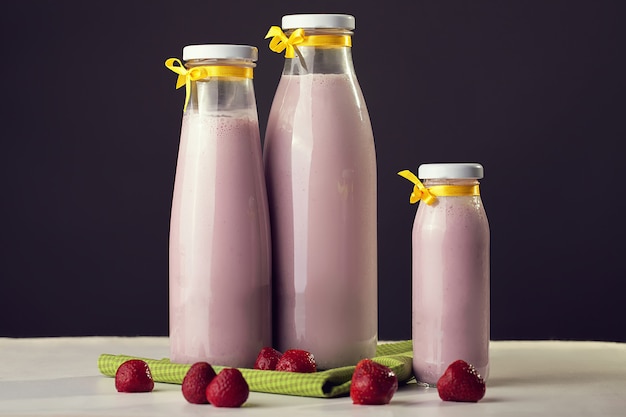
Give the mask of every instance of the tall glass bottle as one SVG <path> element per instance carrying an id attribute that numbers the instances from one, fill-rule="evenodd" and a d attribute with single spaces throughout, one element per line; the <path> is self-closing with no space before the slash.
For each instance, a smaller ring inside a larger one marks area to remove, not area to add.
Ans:
<path id="1" fill-rule="evenodd" d="M 416 380 L 433 386 L 451 362 L 461 359 L 473 365 L 481 376 L 486 379 L 489 371 L 490 305 L 490 234 L 488 221 L 480 195 L 478 180 L 483 177 L 483 166 L 473 163 L 449 163 L 445 164 L 423 164 L 418 169 L 418 176 L 424 180 L 423 184 L 409 170 L 398 173 L 413 182 L 415 186 L 411 199 L 412 203 L 421 200 L 414 221 L 412 235 L 412 289 L 413 311 L 412 316 L 413 364 Z"/>
<path id="2" fill-rule="evenodd" d="M 165 65 L 179 75 L 177 87 L 186 86 L 187 92 L 183 117 L 171 213 L 169 258 L 170 282 L 170 358 L 173 362 L 188 363 L 207 361 L 212 364 L 236 367 L 252 367 L 260 348 L 271 344 L 271 249 L 268 206 L 263 168 L 257 110 L 252 78 L 257 54 L 257 48 L 243 45 L 191 45 L 183 49 L 184 66 L 176 59 L 168 59 Z"/>
<path id="3" fill-rule="evenodd" d="M 375 149 L 370 119 L 354 68 L 351 53 L 351 39 L 356 20 L 350 15 L 316 15 L 287 15 L 282 18 L 282 28 L 273 26 L 266 37 L 272 37 L 270 48 L 276 52 L 285 51 L 286 60 L 270 112 L 264 144 L 264 158 L 273 240 L 274 339 L 277 349 L 299 348 L 311 351 L 321 369 L 357 364 L 359 359 L 374 356 L 377 342 L 377 184 Z"/>

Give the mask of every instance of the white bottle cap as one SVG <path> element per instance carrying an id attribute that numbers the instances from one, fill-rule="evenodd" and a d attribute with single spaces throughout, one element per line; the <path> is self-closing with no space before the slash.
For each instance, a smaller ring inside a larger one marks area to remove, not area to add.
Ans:
<path id="1" fill-rule="evenodd" d="M 431 164 L 423 164 L 418 167 L 418 177 L 422 179 L 479 179 L 483 178 L 484 172 L 483 165 L 476 163 L 435 163 Z"/>
<path id="2" fill-rule="evenodd" d="M 345 14 L 296 14 L 292 15 L 286 15 L 282 17 L 282 29 L 288 29 L 309 28 L 313 29 L 318 28 L 337 28 L 351 30 L 355 30 L 355 20 L 354 16 Z"/>
<path id="3" fill-rule="evenodd" d="M 239 59 L 257 61 L 258 57 L 258 50 L 256 47 L 245 45 L 219 44 L 202 44 L 200 45 L 188 45 L 183 48 L 183 60 L 187 61 L 194 59 Z"/>

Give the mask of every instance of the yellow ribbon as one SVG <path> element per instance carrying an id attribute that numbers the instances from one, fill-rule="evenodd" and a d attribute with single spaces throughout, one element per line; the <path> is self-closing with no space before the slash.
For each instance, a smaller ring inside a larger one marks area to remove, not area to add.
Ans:
<path id="1" fill-rule="evenodd" d="M 352 46 L 351 36 L 347 35 L 309 35 L 311 36 L 306 36 L 304 42 L 300 45 L 305 46 L 318 46 L 339 47 L 343 46 L 350 47 Z"/>
<path id="2" fill-rule="evenodd" d="M 295 49 L 294 46 L 303 42 L 305 37 L 303 29 L 296 29 L 288 38 L 279 26 L 271 26 L 264 39 L 272 37 L 272 40 L 270 41 L 269 48 L 276 53 L 280 53 L 285 49 L 285 58 L 293 58 Z"/>
<path id="3" fill-rule="evenodd" d="M 404 170 L 397 173 L 399 175 L 410 181 L 414 184 L 414 188 L 411 194 L 410 199 L 410 203 L 414 204 L 421 200 L 430 205 L 436 201 L 436 197 L 431 194 L 430 192 L 417 177 L 417 176 L 408 170 Z"/>
<path id="4" fill-rule="evenodd" d="M 410 198 L 410 203 L 415 204 L 420 200 L 429 205 L 433 204 L 436 200 L 437 196 L 445 197 L 452 196 L 475 196 L 480 195 L 479 186 L 477 185 L 437 185 L 426 188 L 416 175 L 408 170 L 403 170 L 397 174 L 414 183 L 414 188 Z"/>
<path id="5" fill-rule="evenodd" d="M 295 57 L 296 45 L 305 46 L 321 46 L 338 47 L 343 46 L 352 47 L 351 36 L 347 35 L 315 35 L 305 36 L 304 30 L 300 28 L 293 31 L 288 38 L 279 26 L 272 26 L 266 35 L 265 39 L 272 37 L 268 48 L 277 53 L 281 53 L 284 49 L 286 59 Z"/>
<path id="6" fill-rule="evenodd" d="M 184 66 L 180 60 L 176 58 L 170 58 L 165 61 L 165 66 L 172 71 L 178 74 L 176 89 L 180 88 L 184 85 L 186 89 L 186 97 L 183 111 L 185 112 L 190 98 L 191 88 L 191 82 L 210 77 L 237 77 L 253 79 L 253 69 L 249 67 L 242 67 L 226 65 L 199 66 L 188 69 Z"/>

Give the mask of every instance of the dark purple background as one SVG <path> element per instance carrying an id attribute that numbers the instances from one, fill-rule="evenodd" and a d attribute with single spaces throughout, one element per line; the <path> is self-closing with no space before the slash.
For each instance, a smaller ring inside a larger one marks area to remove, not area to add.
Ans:
<path id="1" fill-rule="evenodd" d="M 379 162 L 380 338 L 386 339 L 410 338 L 410 236 L 415 207 L 407 204 L 411 185 L 395 174 L 402 169 L 415 169 L 422 162 L 478 161 L 486 167 L 482 190 L 492 232 L 492 338 L 497 339 L 590 339 L 626 341 L 625 195 L 623 183 L 626 97 L 625 3 L 620 1 L 321 1 L 300 8 L 283 1 L 19 1 L 3 4 L 0 22 L 2 34 L 1 217 L 3 222 L 0 257 L 0 336 L 91 335 L 166 335 L 168 330 L 167 283 L 168 224 L 184 92 L 174 89 L 176 76 L 162 65 L 167 57 L 180 57 L 182 46 L 192 43 L 241 43 L 259 46 L 260 55 L 255 82 L 262 133 L 284 58 L 269 51 L 264 33 L 287 12 L 344 12 L 356 15 L 353 57 L 372 118 Z"/>

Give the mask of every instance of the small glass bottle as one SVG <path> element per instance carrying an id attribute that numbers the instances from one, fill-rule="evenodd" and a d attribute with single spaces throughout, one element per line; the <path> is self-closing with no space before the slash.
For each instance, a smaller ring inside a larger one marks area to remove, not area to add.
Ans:
<path id="1" fill-rule="evenodd" d="M 356 364 L 362 358 L 374 356 L 377 343 L 377 190 L 376 159 L 373 134 L 369 116 L 355 72 L 351 52 L 351 41 L 356 19 L 351 15 L 306 14 L 283 16 L 281 28 L 273 26 L 268 33 L 271 50 L 285 53 L 286 60 L 269 116 L 264 145 L 264 156 L 273 238 L 274 338 L 277 349 L 301 348 L 313 353 L 319 368 L 324 369 Z"/>
<path id="2" fill-rule="evenodd" d="M 398 173 L 413 182 L 415 186 L 411 199 L 412 203 L 421 200 L 414 221 L 412 236 L 412 286 L 413 314 L 412 319 L 413 365 L 416 378 L 419 382 L 435 385 L 450 363 L 461 358 L 472 365 L 485 380 L 489 371 L 490 307 L 490 234 L 488 221 L 479 192 L 479 181 L 483 176 L 483 166 L 475 163 L 449 163 L 445 164 L 422 164 L 418 170 L 418 176 L 424 180 L 423 184 L 409 170 Z"/>
<path id="3" fill-rule="evenodd" d="M 257 110 L 252 78 L 257 54 L 257 48 L 244 45 L 191 45 L 183 49 L 184 66 L 175 58 L 166 60 L 166 66 L 179 75 L 177 87 L 185 86 L 187 91 L 183 117 L 171 212 L 169 257 L 170 285 L 170 358 L 172 362 L 187 363 L 206 361 L 212 364 L 236 367 L 252 367 L 260 349 L 271 344 L 271 249 L 268 206 L 263 169 Z"/>

